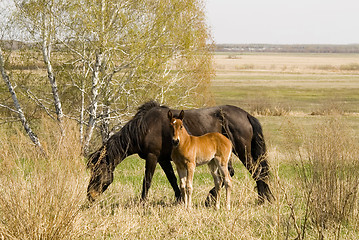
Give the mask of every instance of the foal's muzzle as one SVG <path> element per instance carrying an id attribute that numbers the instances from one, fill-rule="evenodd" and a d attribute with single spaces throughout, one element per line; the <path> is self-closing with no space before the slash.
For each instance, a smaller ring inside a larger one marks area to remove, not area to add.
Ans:
<path id="1" fill-rule="evenodd" d="M 179 139 L 172 139 L 172 144 L 175 148 L 176 147 L 179 145 Z"/>

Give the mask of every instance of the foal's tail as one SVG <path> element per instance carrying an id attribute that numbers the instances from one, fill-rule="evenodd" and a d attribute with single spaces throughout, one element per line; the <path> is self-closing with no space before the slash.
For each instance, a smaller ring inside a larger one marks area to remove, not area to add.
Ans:
<path id="1" fill-rule="evenodd" d="M 253 131 L 253 135 L 251 143 L 251 154 L 253 159 L 254 167 L 252 174 L 257 183 L 258 193 L 260 197 L 260 201 L 267 200 L 270 202 L 274 200 L 274 197 L 267 183 L 269 176 L 269 166 L 267 156 L 267 152 L 266 145 L 264 140 L 263 131 L 260 123 L 258 119 L 248 114 L 247 116 L 249 121 L 252 126 Z"/>

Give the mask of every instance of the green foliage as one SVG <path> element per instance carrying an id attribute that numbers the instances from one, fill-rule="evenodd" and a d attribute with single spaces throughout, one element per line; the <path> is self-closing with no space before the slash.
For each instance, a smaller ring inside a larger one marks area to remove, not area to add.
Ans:
<path id="1" fill-rule="evenodd" d="M 146 101 L 154 99 L 161 103 L 176 107 L 189 107 L 212 104 L 212 97 L 208 90 L 212 73 L 212 57 L 208 43 L 210 38 L 205 21 L 203 0 L 174 1 L 166 0 L 155 1 L 143 0 L 138 1 L 130 0 L 122 1 L 104 0 L 100 1 L 60 0 L 14 0 L 16 7 L 14 21 L 23 34 L 19 37 L 30 43 L 15 53 L 10 51 L 6 67 L 13 77 L 11 81 L 20 86 L 23 94 L 20 100 L 26 113 L 32 118 L 39 118 L 41 114 L 54 115 L 55 110 L 49 78 L 50 74 L 47 67 L 51 64 L 57 85 L 64 114 L 69 117 L 77 120 L 83 125 L 90 122 L 91 118 L 98 124 L 104 124 L 110 129 L 124 122 L 136 111 L 137 107 Z M 45 61 L 45 47 L 50 62 Z M 6 101 L 10 107 L 12 102 Z M 87 133 L 83 132 L 85 139 Z"/>

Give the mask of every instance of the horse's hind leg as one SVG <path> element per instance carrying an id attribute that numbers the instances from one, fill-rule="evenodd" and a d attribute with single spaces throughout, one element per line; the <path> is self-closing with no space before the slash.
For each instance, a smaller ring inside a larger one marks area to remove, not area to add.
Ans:
<path id="1" fill-rule="evenodd" d="M 216 190 L 214 186 L 209 192 L 209 193 L 205 201 L 205 205 L 206 207 L 210 207 L 213 203 L 214 201 L 215 203 L 216 195 Z M 230 161 L 229 159 L 228 166 L 228 170 L 231 177 L 234 176 L 234 169 L 232 163 L 231 159 Z M 223 185 L 222 186 L 223 188 Z"/>

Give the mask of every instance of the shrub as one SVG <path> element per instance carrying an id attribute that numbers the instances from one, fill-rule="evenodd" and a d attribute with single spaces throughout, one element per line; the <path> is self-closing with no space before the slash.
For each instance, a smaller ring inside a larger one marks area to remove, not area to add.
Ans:
<path id="1" fill-rule="evenodd" d="M 359 69 L 359 64 L 357 63 L 351 63 L 349 64 L 341 65 L 340 68 L 340 70 L 345 71 L 358 71 Z"/>
<path id="2" fill-rule="evenodd" d="M 359 181 L 358 177 L 359 171 L 358 146 L 350 132 L 341 122 L 339 118 L 334 118 L 317 127 L 314 133 L 306 140 L 301 153 L 301 178 L 306 205 L 309 220 L 313 222 L 318 234 L 318 239 L 324 239 L 326 229 L 334 229 L 336 236 L 339 236 L 342 226 L 356 219 L 355 215 L 358 205 L 358 189 Z"/>

